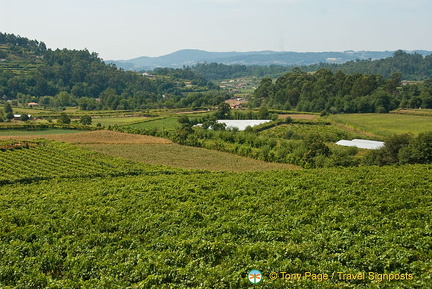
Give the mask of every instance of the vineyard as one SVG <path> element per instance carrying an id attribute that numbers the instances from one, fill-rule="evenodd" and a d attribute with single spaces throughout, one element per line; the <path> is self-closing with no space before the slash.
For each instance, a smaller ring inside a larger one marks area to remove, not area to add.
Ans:
<path id="1" fill-rule="evenodd" d="M 48 141 L 33 141 L 38 145 L 0 151 L 1 182 L 0 191 L 0 288 L 252 288 L 247 276 L 249 271 L 257 268 L 264 275 L 258 288 L 430 288 L 432 284 L 432 236 L 431 223 L 432 197 L 432 165 L 424 165 L 321 169 L 241 173 L 189 171 L 138 164 L 92 152 L 67 144 Z M 329 280 L 306 278 L 282 280 L 282 272 L 289 274 L 328 274 Z M 277 280 L 269 279 L 270 272 L 277 272 Z M 349 278 L 364 273 L 366 278 Z M 398 280 L 391 280 L 390 276 L 398 276 Z"/>
<path id="2" fill-rule="evenodd" d="M 139 164 L 118 158 L 109 157 L 102 154 L 82 149 L 68 144 L 44 140 L 37 140 L 32 142 L 32 146 L 20 147 L 13 149 L 0 150 L 0 184 L 5 184 L 36 181 L 57 178 L 107 177 L 112 176 L 134 175 L 160 171 L 171 171 L 171 169 L 165 169 L 154 167 L 150 167 L 143 164 Z M 5 145 L 11 141 L 3 141 Z M 5 146 L 0 142 L 0 148 Z"/>

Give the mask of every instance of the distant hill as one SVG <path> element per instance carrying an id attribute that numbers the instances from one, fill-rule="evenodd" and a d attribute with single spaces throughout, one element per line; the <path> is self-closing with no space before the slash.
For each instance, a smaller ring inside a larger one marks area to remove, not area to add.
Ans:
<path id="1" fill-rule="evenodd" d="M 394 51 L 355 51 L 333 52 L 285 52 L 267 51 L 245 52 L 209 52 L 201 50 L 185 49 L 166 55 L 158 57 L 143 57 L 127 60 L 109 60 L 104 62 L 114 64 L 121 69 L 138 71 L 147 70 L 151 70 L 158 67 L 179 68 L 186 66 L 191 66 L 205 62 L 213 62 L 230 65 L 236 64 L 245 65 L 259 65 L 266 66 L 270 65 L 299 66 L 305 66 L 319 63 L 338 64 L 356 60 L 372 60 L 381 59 L 393 56 Z M 432 54 L 432 51 L 417 50 L 410 53 L 417 53 L 424 56 Z"/>

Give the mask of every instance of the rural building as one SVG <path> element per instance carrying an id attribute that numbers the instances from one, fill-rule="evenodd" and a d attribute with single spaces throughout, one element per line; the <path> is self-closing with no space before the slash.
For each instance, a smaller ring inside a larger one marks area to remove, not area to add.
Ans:
<path id="1" fill-rule="evenodd" d="M 234 98 L 232 99 L 224 101 L 229 104 L 231 109 L 238 109 L 247 104 L 249 102 L 243 98 Z"/>
<path id="2" fill-rule="evenodd" d="M 39 106 L 39 104 L 35 102 L 30 102 L 26 105 L 31 106 Z"/>

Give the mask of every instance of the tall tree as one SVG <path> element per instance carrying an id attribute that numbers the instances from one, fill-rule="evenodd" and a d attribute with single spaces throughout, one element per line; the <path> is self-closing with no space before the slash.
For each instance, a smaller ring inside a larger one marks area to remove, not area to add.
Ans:
<path id="1" fill-rule="evenodd" d="M 13 110 L 11 105 L 9 105 L 11 104 L 7 102 L 4 107 L 4 113 L 6 114 L 13 113 Z"/>
<path id="2" fill-rule="evenodd" d="M 216 117 L 219 119 L 229 119 L 231 115 L 231 109 L 229 104 L 225 102 L 223 102 L 219 104 L 218 110 L 216 113 Z"/>

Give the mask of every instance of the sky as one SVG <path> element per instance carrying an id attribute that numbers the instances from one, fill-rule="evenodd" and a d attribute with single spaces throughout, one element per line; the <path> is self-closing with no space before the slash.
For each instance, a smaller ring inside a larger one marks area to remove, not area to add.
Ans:
<path id="1" fill-rule="evenodd" d="M 355 50 L 392 51 L 400 49 L 407 50 L 432 50 L 432 0 L 426 0 L 72 0 L 0 0 L 0 32 L 14 34 L 44 42 L 50 48 L 87 49 L 91 52 L 95 52 L 105 60 L 125 60 L 143 56 L 160 56 L 184 49 L 198 49 L 215 52 L 239 51 L 259 51 L 263 50 L 309 52 Z"/>

